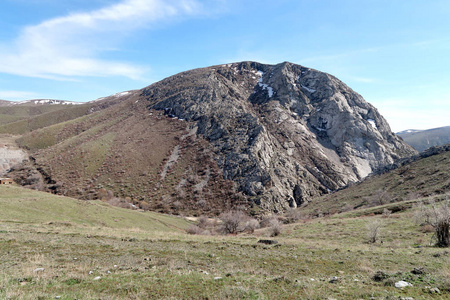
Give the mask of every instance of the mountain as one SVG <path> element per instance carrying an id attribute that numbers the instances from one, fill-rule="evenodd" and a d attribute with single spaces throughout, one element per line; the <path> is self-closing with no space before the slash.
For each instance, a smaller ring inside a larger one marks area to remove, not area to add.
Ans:
<path id="1" fill-rule="evenodd" d="M 445 127 L 436 128 L 425 130 L 407 130 L 397 133 L 405 142 L 413 147 L 419 151 L 423 151 L 428 148 L 434 146 L 438 146 L 450 143 L 450 125 Z"/>
<path id="2" fill-rule="evenodd" d="M 28 130 L 18 142 L 32 153 L 32 162 L 39 172 L 45 187 L 58 193 L 85 198 L 102 197 L 107 190 L 147 208 L 165 211 L 203 211 L 216 213 L 237 205 L 272 211 L 281 211 L 289 207 L 296 207 L 314 198 L 359 181 L 374 171 L 403 157 L 411 156 L 417 152 L 392 133 L 386 121 L 372 105 L 334 76 L 287 62 L 275 65 L 269 65 L 252 62 L 242 62 L 191 70 L 172 76 L 138 91 L 130 91 L 79 106 L 84 112 L 82 116 L 71 115 L 61 122 Z M 33 172 L 16 169 L 16 176 L 24 179 Z"/>

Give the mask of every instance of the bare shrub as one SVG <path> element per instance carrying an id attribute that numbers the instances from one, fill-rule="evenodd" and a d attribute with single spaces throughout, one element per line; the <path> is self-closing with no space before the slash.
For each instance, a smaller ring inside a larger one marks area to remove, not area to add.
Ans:
<path id="1" fill-rule="evenodd" d="M 382 215 L 383 218 L 389 218 L 391 216 L 392 212 L 392 211 L 386 208 L 384 208 Z"/>
<path id="2" fill-rule="evenodd" d="M 393 197 L 392 196 L 386 189 L 378 189 L 375 193 L 368 197 L 364 197 L 367 202 L 369 207 L 377 206 L 382 205 L 391 201 Z"/>
<path id="3" fill-rule="evenodd" d="M 198 225 L 199 227 L 204 229 L 207 228 L 212 225 L 210 221 L 209 222 L 209 218 L 205 216 L 201 216 L 199 219 L 199 223 Z"/>
<path id="4" fill-rule="evenodd" d="M 263 217 L 261 221 L 260 222 L 260 227 L 263 228 L 269 227 L 271 226 L 271 222 L 275 219 L 278 219 L 275 216 L 271 215 L 272 216 L 267 216 Z"/>
<path id="5" fill-rule="evenodd" d="M 258 221 L 256 219 L 252 218 L 247 221 L 246 220 L 245 227 L 245 231 L 249 232 L 250 233 L 254 233 L 254 231 L 260 227 L 260 225 Z"/>
<path id="6" fill-rule="evenodd" d="M 416 215 L 415 213 L 416 220 L 421 221 L 421 225 L 429 225 L 433 227 L 434 231 L 433 239 L 436 239 L 435 245 L 439 247 L 450 247 L 450 201 L 447 194 L 447 199 L 440 203 L 441 204 L 436 203 L 434 199 L 430 200 L 428 205 L 426 205 L 421 201 L 416 209 Z"/>
<path id="7" fill-rule="evenodd" d="M 187 233 L 190 234 L 202 234 L 204 230 L 205 229 L 203 229 L 196 225 L 190 225 L 186 230 Z"/>
<path id="8" fill-rule="evenodd" d="M 377 219 L 375 219 L 369 221 L 366 226 L 367 230 L 367 241 L 370 243 L 374 243 L 378 240 L 380 232 L 380 230 L 383 224 L 382 224 L 381 220 Z"/>
<path id="9" fill-rule="evenodd" d="M 222 222 L 222 232 L 226 234 L 235 234 L 241 231 L 243 231 L 243 228 L 242 228 L 246 221 L 247 221 L 248 217 L 244 212 L 240 211 L 228 211 L 230 212 L 222 213 L 219 217 Z"/>
<path id="10" fill-rule="evenodd" d="M 299 209 L 291 208 L 285 213 L 285 217 L 287 221 L 288 224 L 297 222 L 298 221 L 302 218 L 302 215 L 300 210 Z"/>
<path id="11" fill-rule="evenodd" d="M 270 236 L 272 237 L 280 235 L 282 231 L 282 224 L 278 219 L 274 218 L 270 221 Z"/>

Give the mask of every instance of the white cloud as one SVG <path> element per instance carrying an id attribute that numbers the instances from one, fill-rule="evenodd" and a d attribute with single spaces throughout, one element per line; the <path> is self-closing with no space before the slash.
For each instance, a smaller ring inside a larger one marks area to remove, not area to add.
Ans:
<path id="1" fill-rule="evenodd" d="M 5 45 L 0 45 L 0 72 L 24 76 L 47 78 L 65 80 L 80 76 L 123 76 L 135 79 L 140 78 L 146 70 L 141 66 L 135 65 L 125 62 L 106 60 L 100 58 L 102 53 L 116 47 L 123 39 L 126 34 L 134 30 L 148 26 L 156 22 L 162 22 L 183 16 L 187 16 L 201 13 L 200 4 L 194 0 L 124 0 L 119 3 L 97 10 L 89 12 L 70 14 L 66 16 L 51 19 L 34 26 L 25 27 L 13 43 Z"/>
<path id="2" fill-rule="evenodd" d="M 22 91 L 15 91 L 9 90 L 1 91 L 0 89 L 0 99 L 7 100 L 18 100 L 27 99 L 36 98 L 37 95 L 36 94 L 32 92 Z"/>

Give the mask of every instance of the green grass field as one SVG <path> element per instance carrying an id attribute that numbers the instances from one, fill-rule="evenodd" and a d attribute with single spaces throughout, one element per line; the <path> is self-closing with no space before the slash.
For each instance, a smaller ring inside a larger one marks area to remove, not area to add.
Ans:
<path id="1" fill-rule="evenodd" d="M 252 234 L 243 234 L 235 236 L 209 236 L 187 235 L 184 230 L 191 224 L 182 218 L 112 207 L 99 201 L 87 202 L 33 191 L 13 186 L 0 186 L 0 298 L 5 299 L 307 299 L 397 299 L 410 296 L 416 299 L 448 299 L 450 295 L 450 250 L 428 246 L 432 233 L 420 231 L 420 226 L 414 223 L 411 209 L 386 217 L 348 214 L 302 221 L 296 224 L 285 225 L 276 245 L 265 245 L 257 242 L 260 238 L 269 239 L 267 229 L 261 229 Z M 378 242 L 373 244 L 366 243 L 367 223 L 378 218 L 383 224 Z M 405 280 L 414 285 L 401 290 L 392 286 L 397 280 Z M 379 282 L 372 280 L 377 271 L 382 271 L 386 276 Z M 423 269 L 423 274 L 412 274 L 413 269 Z M 333 276 L 339 277 L 334 284 L 329 282 Z M 438 288 L 441 293 L 430 293 L 432 288 Z"/>

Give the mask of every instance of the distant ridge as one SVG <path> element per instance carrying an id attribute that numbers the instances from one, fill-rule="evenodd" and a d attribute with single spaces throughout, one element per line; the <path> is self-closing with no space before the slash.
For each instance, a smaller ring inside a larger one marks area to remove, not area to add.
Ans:
<path id="1" fill-rule="evenodd" d="M 425 130 L 416 130 L 412 129 L 403 131 L 397 133 L 405 142 L 414 148 L 419 151 L 423 151 L 431 147 L 436 146 L 440 146 L 445 144 L 450 143 L 450 126 L 441 127 Z"/>
<path id="2" fill-rule="evenodd" d="M 0 100 L 0 106 L 8 106 L 27 105 L 77 105 L 84 104 L 81 102 L 69 101 L 65 100 L 47 99 L 32 99 L 30 100 L 16 101 Z"/>

